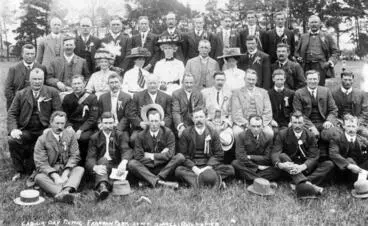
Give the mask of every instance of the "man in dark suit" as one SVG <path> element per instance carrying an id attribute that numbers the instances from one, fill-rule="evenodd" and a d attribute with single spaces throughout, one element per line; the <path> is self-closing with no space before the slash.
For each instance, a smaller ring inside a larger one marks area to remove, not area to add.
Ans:
<path id="1" fill-rule="evenodd" d="M 20 90 L 28 86 L 29 86 L 29 75 L 31 70 L 35 68 L 41 68 L 46 75 L 46 67 L 36 62 L 35 61 L 35 57 L 36 51 L 35 47 L 31 44 L 26 44 L 22 46 L 22 58 L 23 60 L 19 62 L 15 65 L 9 68 L 8 74 L 6 80 L 5 89 L 4 93 L 7 101 L 6 106 L 7 110 L 9 109 L 12 102 L 14 98 L 16 91 Z"/>
<path id="2" fill-rule="evenodd" d="M 278 168 L 283 171 L 286 176 L 291 178 L 296 186 L 301 183 L 307 183 L 314 187 L 316 193 L 322 193 L 323 188 L 319 187 L 327 178 L 328 175 L 334 167 L 333 162 L 328 160 L 327 161 L 319 162 L 319 150 L 317 144 L 317 140 L 314 134 L 304 127 L 304 117 L 300 111 L 295 111 L 291 117 L 291 127 L 285 129 L 279 132 L 275 140 L 271 156 L 273 164 Z"/>
<path id="3" fill-rule="evenodd" d="M 198 17 L 194 19 L 194 30 L 188 33 L 186 43 L 187 41 L 187 59 L 185 60 L 188 60 L 199 55 L 198 47 L 199 43 L 199 41 L 203 39 L 207 39 L 211 44 L 211 51 L 209 52 L 209 56 L 214 59 L 217 59 L 217 57 L 222 55 L 223 47 L 221 42 L 219 38 L 214 34 L 204 29 L 204 25 L 205 25 L 203 17 Z"/>
<path id="4" fill-rule="evenodd" d="M 203 107 L 204 103 L 203 102 L 203 97 L 201 92 L 193 87 L 194 85 L 194 79 L 193 75 L 189 74 L 185 74 L 183 78 L 183 88 L 175 91 L 172 95 L 172 114 L 175 128 L 177 133 L 180 137 L 184 129 L 188 127 L 193 125 L 192 117 L 192 113 L 193 109 L 199 107 Z"/>
<path id="5" fill-rule="evenodd" d="M 64 53 L 62 57 L 58 57 L 51 61 L 50 65 L 47 69 L 48 75 L 45 83 L 56 88 L 61 92 L 72 91 L 71 84 L 71 79 L 73 75 L 83 75 L 86 80 L 88 79 L 90 75 L 86 60 L 74 54 L 75 45 L 75 41 L 74 37 L 65 37 L 63 41 L 64 45 Z"/>
<path id="6" fill-rule="evenodd" d="M 85 81 L 83 75 L 74 75 L 72 78 L 71 84 L 73 91 L 73 93 L 66 95 L 63 100 L 62 105 L 64 111 L 67 115 L 67 120 L 66 127 L 71 126 L 75 132 L 75 136 L 78 141 L 79 148 L 81 160 L 80 165 L 84 166 L 88 148 L 88 143 L 91 136 L 95 131 L 97 125 L 98 113 L 98 108 L 97 97 L 93 94 L 87 93 L 84 88 L 85 86 Z"/>
<path id="7" fill-rule="evenodd" d="M 295 92 L 285 87 L 285 77 L 286 77 L 285 73 L 282 69 L 278 69 L 273 72 L 272 78 L 273 76 L 274 87 L 268 91 L 271 103 L 272 109 L 273 120 L 272 120 L 271 124 L 275 133 L 287 127 L 290 121 L 290 116 L 293 111 L 293 105 L 292 105 Z"/>
<path id="8" fill-rule="evenodd" d="M 254 36 L 248 36 L 246 42 L 247 49 L 247 53 L 243 56 L 241 57 L 239 63 L 238 61 L 238 65 L 239 69 L 246 71 L 249 67 L 257 72 L 257 86 L 263 88 L 267 90 L 271 88 L 272 87 L 272 83 L 271 68 L 269 56 L 265 53 L 257 49 L 257 44 L 256 37 Z"/>
<path id="9" fill-rule="evenodd" d="M 126 71 L 129 64 L 129 60 L 126 59 L 126 57 L 129 53 L 132 47 L 131 40 L 131 39 L 122 33 L 122 29 L 123 25 L 121 18 L 117 16 L 114 16 L 110 21 L 110 31 L 106 35 L 101 41 L 102 43 L 102 47 L 106 46 L 107 45 L 110 47 L 115 48 L 116 51 L 120 51 L 120 55 L 116 55 L 114 66 L 121 69 L 119 69 L 121 73 L 121 74 Z"/>
<path id="10" fill-rule="evenodd" d="M 167 94 L 159 90 L 159 76 L 152 74 L 146 78 L 147 89 L 138 93 L 134 94 L 133 99 L 134 106 L 136 119 L 132 121 L 133 132 L 131 136 L 131 142 L 134 142 L 138 132 L 147 128 L 147 122 L 144 122 L 142 118 L 139 114 L 143 106 L 154 103 L 159 104 L 164 110 L 164 116 L 163 120 L 165 127 L 172 128 L 172 98 Z"/>
<path id="11" fill-rule="evenodd" d="M 364 180 L 367 179 L 368 169 L 368 165 L 367 144 L 364 144 L 357 139 L 357 132 L 359 128 L 359 124 L 358 117 L 354 116 L 350 114 L 346 114 L 343 119 L 343 128 L 344 132 L 339 134 L 331 140 L 329 147 L 330 157 L 333 162 L 334 162 L 338 169 L 337 174 L 337 178 L 349 184 L 350 185 L 358 179 L 356 178 L 362 177 Z"/>
<path id="12" fill-rule="evenodd" d="M 206 170 L 213 170 L 224 179 L 235 175 L 234 168 L 230 165 L 223 164 L 224 153 L 221 146 L 221 142 L 218 133 L 213 129 L 205 124 L 205 114 L 203 108 L 193 109 L 193 117 L 194 125 L 187 128 L 183 131 L 182 135 L 179 139 L 178 150 L 184 155 L 185 159 L 183 166 L 179 166 L 175 171 L 175 176 L 179 179 L 187 183 L 192 187 L 198 188 L 197 179 L 200 174 Z"/>
<path id="13" fill-rule="evenodd" d="M 305 71 L 310 70 L 317 70 L 320 74 L 320 80 L 319 85 L 324 86 L 326 78 L 331 78 L 335 77 L 334 72 L 334 67 L 337 62 L 338 52 L 337 46 L 332 36 L 320 30 L 321 26 L 321 22 L 319 17 L 313 14 L 309 19 L 309 26 L 311 31 L 307 33 L 302 35 L 298 44 L 295 51 L 295 56 L 299 62 L 301 62 Z"/>
<path id="14" fill-rule="evenodd" d="M 223 48 L 229 48 L 236 47 L 237 43 L 238 34 L 237 30 L 232 28 L 233 24 L 233 19 L 231 18 L 232 17 L 228 15 L 224 17 L 223 20 L 224 25 L 222 27 L 221 31 L 217 32 L 216 34 L 219 38 L 222 44 Z"/>
<path id="15" fill-rule="evenodd" d="M 76 46 L 74 50 L 74 53 L 78 56 L 86 60 L 89 71 L 92 75 L 96 70 L 96 63 L 94 58 L 96 50 L 100 48 L 101 44 L 101 40 L 91 34 L 92 24 L 92 20 L 88 17 L 83 17 L 80 21 L 79 27 L 80 31 L 80 35 L 76 37 Z"/>
<path id="16" fill-rule="evenodd" d="M 128 170 L 136 176 L 148 182 L 152 187 L 161 186 L 165 186 L 176 189 L 179 185 L 175 182 L 169 182 L 165 181 L 168 177 L 174 173 L 175 168 L 183 163 L 185 159 L 182 154 L 175 154 L 175 137 L 172 131 L 168 128 L 161 125 L 161 123 L 164 117 L 164 111 L 160 105 L 156 104 L 150 104 L 142 108 L 141 115 L 148 124 L 147 128 L 139 133 L 135 142 L 133 158 L 128 164 Z"/>
<path id="17" fill-rule="evenodd" d="M 151 54 L 151 56 L 147 58 L 144 67 L 145 70 L 150 71 L 152 72 L 156 62 L 158 59 L 154 57 L 159 50 L 159 48 L 156 44 L 158 37 L 157 35 L 152 33 L 150 30 L 149 25 L 149 21 L 148 17 L 144 16 L 140 16 L 138 20 L 139 34 L 132 36 L 132 48 L 139 47 L 146 48 Z"/>
<path id="18" fill-rule="evenodd" d="M 84 172 L 84 168 L 78 165 L 80 158 L 78 143 L 73 130 L 66 127 L 67 116 L 65 112 L 60 111 L 56 111 L 51 114 L 50 121 L 51 128 L 46 129 L 43 133 L 37 140 L 34 152 L 34 159 L 37 171 L 37 175 L 35 177 L 35 182 L 40 188 L 53 196 L 56 201 L 74 204 L 75 197 L 78 197 L 72 193 L 76 192 L 82 179 Z"/>
<path id="19" fill-rule="evenodd" d="M 245 29 L 239 33 L 238 37 L 237 46 L 241 48 L 241 53 L 246 53 L 248 48 L 246 44 L 247 38 L 249 36 L 254 36 L 256 39 L 256 46 L 260 51 L 264 51 L 265 42 L 266 36 L 266 31 L 260 28 L 257 24 L 257 19 L 256 12 L 252 10 L 251 10 L 247 12 L 247 25 Z"/>
<path id="20" fill-rule="evenodd" d="M 109 178 L 113 168 L 117 168 L 119 176 L 126 172 L 128 162 L 132 157 L 132 151 L 128 144 L 128 136 L 115 128 L 116 122 L 114 115 L 110 112 L 104 112 L 101 116 L 101 126 L 100 131 L 91 136 L 88 151 L 86 162 L 86 169 L 94 175 L 95 187 L 95 194 L 98 200 L 103 200 L 107 198 L 112 188 L 112 182 Z"/>
<path id="21" fill-rule="evenodd" d="M 263 178 L 271 181 L 275 181 L 280 175 L 280 170 L 274 167 L 273 167 L 271 159 L 272 139 L 266 137 L 263 131 L 263 120 L 261 116 L 257 115 L 251 115 L 249 118 L 249 123 L 248 130 L 244 131 L 240 136 L 239 143 L 236 147 L 236 160 L 232 161 L 232 165 L 240 178 L 247 181 L 252 181 L 257 178 Z"/>
<path id="22" fill-rule="evenodd" d="M 276 26 L 274 29 L 267 31 L 265 40 L 264 52 L 266 52 L 270 57 L 271 64 L 272 64 L 278 59 L 276 53 L 277 49 L 277 44 L 282 43 L 289 45 L 290 51 L 294 55 L 295 49 L 295 40 L 293 31 L 290 30 L 285 27 L 286 17 L 284 13 L 283 12 L 279 12 L 275 14 L 275 20 Z M 289 55 L 290 59 L 292 59 L 293 55 Z"/>
<path id="23" fill-rule="evenodd" d="M 115 117 L 117 121 L 117 129 L 120 131 L 125 132 L 129 131 L 131 121 L 136 119 L 135 111 L 136 112 L 131 96 L 125 92 L 121 91 L 121 78 L 117 74 L 113 74 L 108 77 L 108 84 L 111 92 L 107 92 L 101 95 L 98 101 L 100 116 L 104 112 L 112 112 Z"/>
<path id="24" fill-rule="evenodd" d="M 34 68 L 30 73 L 30 86 L 17 92 L 11 105 L 8 111 L 7 126 L 10 136 L 8 140 L 9 150 L 16 173 L 12 180 L 18 179 L 23 173 L 31 173 L 34 168 L 33 155 L 33 147 L 38 137 L 42 134 L 43 130 L 49 126 L 50 117 L 53 111 L 61 110 L 61 103 L 58 92 L 55 88 L 43 85 L 44 83 L 44 71 L 38 68 Z"/>
<path id="25" fill-rule="evenodd" d="M 290 50 L 288 45 L 283 43 L 279 43 L 277 46 L 277 61 L 273 63 L 271 67 L 272 72 L 277 69 L 281 69 L 285 71 L 286 75 L 286 78 L 285 87 L 294 91 L 305 86 L 305 79 L 303 70 L 299 63 L 294 62 L 288 59 L 288 57 L 290 54 Z"/>

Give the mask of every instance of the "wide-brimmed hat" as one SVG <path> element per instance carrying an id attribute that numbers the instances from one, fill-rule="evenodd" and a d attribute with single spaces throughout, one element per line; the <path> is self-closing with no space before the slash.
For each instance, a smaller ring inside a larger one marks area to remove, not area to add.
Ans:
<path id="1" fill-rule="evenodd" d="M 157 45 L 170 44 L 179 45 L 181 43 L 181 39 L 180 38 L 177 34 L 172 34 L 174 35 L 161 35 L 157 41 L 156 43 Z"/>
<path id="2" fill-rule="evenodd" d="M 247 187 L 247 189 L 248 191 L 261 196 L 268 196 L 273 195 L 275 194 L 275 190 L 271 188 L 271 185 L 269 181 L 263 178 L 256 178 L 255 180 L 254 178 L 253 184 Z"/>
<path id="3" fill-rule="evenodd" d="M 164 111 L 162 107 L 160 106 L 162 105 L 156 104 L 150 104 L 143 106 L 141 110 L 141 117 L 144 122 L 148 122 L 147 114 L 148 112 L 149 111 L 154 109 L 158 111 L 161 117 L 161 120 L 165 119 L 164 118 Z"/>
<path id="4" fill-rule="evenodd" d="M 219 136 L 221 144 L 223 151 L 227 151 L 231 149 L 234 143 L 234 138 L 233 133 L 231 128 L 228 128 L 220 132 Z"/>
<path id="5" fill-rule="evenodd" d="M 29 190 L 24 190 L 20 192 L 20 197 L 17 197 L 14 201 L 16 204 L 24 206 L 35 205 L 42 203 L 45 199 L 42 197 L 40 197 L 40 195 L 39 191 L 31 189 L 27 189 Z"/>
<path id="6" fill-rule="evenodd" d="M 357 180 L 354 184 L 354 188 L 351 192 L 351 193 L 353 197 L 363 199 L 368 198 L 368 180 L 366 179 L 360 179 L 362 180 Z"/>
<path id="7" fill-rule="evenodd" d="M 113 183 L 112 194 L 115 195 L 127 195 L 131 193 L 132 192 L 131 189 L 129 181 L 125 180 L 121 181 L 114 181 Z"/>
<path id="8" fill-rule="evenodd" d="M 109 51 L 107 49 L 101 48 L 97 50 L 94 57 L 95 59 L 96 60 L 101 59 L 114 60 L 115 58 L 113 54 Z"/>
<path id="9" fill-rule="evenodd" d="M 296 185 L 295 189 L 297 197 L 297 198 L 302 199 L 313 199 L 317 198 L 317 193 L 313 185 L 312 184 L 303 182 Z"/>
<path id="10" fill-rule="evenodd" d="M 199 188 L 207 187 L 212 188 L 220 188 L 222 183 L 222 179 L 220 175 L 213 169 L 206 169 L 198 175 L 197 180 L 198 189 Z"/>
<path id="11" fill-rule="evenodd" d="M 240 49 L 241 48 L 226 48 L 223 50 L 223 54 L 224 55 L 216 57 L 219 58 L 217 59 L 232 57 L 239 57 L 244 55 L 246 54 L 241 54 Z"/>
<path id="12" fill-rule="evenodd" d="M 151 55 L 150 51 L 146 48 L 138 47 L 134 48 L 132 48 L 131 51 L 130 55 L 129 55 L 125 58 L 138 58 L 143 57 L 147 58 L 151 56 Z"/>

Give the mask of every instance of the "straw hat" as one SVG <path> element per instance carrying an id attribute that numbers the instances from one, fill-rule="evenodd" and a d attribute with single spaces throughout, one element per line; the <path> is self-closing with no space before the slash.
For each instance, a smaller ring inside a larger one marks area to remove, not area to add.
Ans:
<path id="1" fill-rule="evenodd" d="M 113 184 L 112 194 L 115 195 L 127 195 L 131 193 L 132 193 L 129 182 L 126 180 L 122 180 L 124 181 L 114 181 Z"/>
<path id="2" fill-rule="evenodd" d="M 241 54 L 240 49 L 241 48 L 226 48 L 223 50 L 223 54 L 224 55 L 216 57 L 218 58 L 218 59 L 230 57 L 239 57 L 244 55 L 246 54 Z"/>
<path id="3" fill-rule="evenodd" d="M 94 57 L 95 59 L 96 60 L 101 59 L 114 60 L 115 58 L 113 54 L 109 51 L 107 49 L 101 48 L 97 50 Z"/>
<path id="4" fill-rule="evenodd" d="M 141 110 L 141 117 L 144 122 L 148 122 L 147 114 L 150 110 L 154 109 L 158 111 L 161 117 L 161 120 L 165 119 L 164 118 L 164 111 L 162 107 L 160 106 L 162 105 L 156 104 L 149 104 L 144 106 L 143 106 Z"/>
<path id="5" fill-rule="evenodd" d="M 297 198 L 302 199 L 312 199 L 317 198 L 317 193 L 313 185 L 308 183 L 304 183 L 299 183 L 295 188 L 297 196 Z"/>
<path id="6" fill-rule="evenodd" d="M 174 35 L 164 35 L 160 36 L 158 40 L 157 41 L 157 45 L 168 44 L 172 44 L 179 45 L 181 42 L 180 37 L 176 34 L 172 34 Z"/>
<path id="7" fill-rule="evenodd" d="M 31 189 L 27 189 L 29 190 L 24 190 L 20 192 L 20 197 L 17 197 L 14 201 L 16 204 L 24 206 L 35 205 L 37 205 L 43 202 L 44 202 L 45 199 L 42 197 L 40 197 L 40 195 L 39 191 Z"/>
<path id="8" fill-rule="evenodd" d="M 147 48 L 137 47 L 132 49 L 131 48 L 131 53 L 125 58 L 138 58 L 143 57 L 147 58 L 151 56 L 151 54 Z"/>
<path id="9" fill-rule="evenodd" d="M 233 133 L 231 128 L 228 128 L 220 132 L 219 136 L 221 144 L 223 151 L 227 151 L 231 149 L 234 143 L 234 138 Z"/>
<path id="10" fill-rule="evenodd" d="M 269 181 L 263 178 L 256 178 L 255 180 L 254 178 L 253 184 L 249 186 L 248 187 L 247 189 L 248 191 L 261 196 L 268 196 L 273 195 L 275 194 L 275 190 L 271 188 L 271 185 Z"/>
<path id="11" fill-rule="evenodd" d="M 353 197 L 362 199 L 367 198 L 368 198 L 368 180 L 364 179 L 360 180 L 357 180 L 354 184 L 354 188 L 351 192 Z"/>

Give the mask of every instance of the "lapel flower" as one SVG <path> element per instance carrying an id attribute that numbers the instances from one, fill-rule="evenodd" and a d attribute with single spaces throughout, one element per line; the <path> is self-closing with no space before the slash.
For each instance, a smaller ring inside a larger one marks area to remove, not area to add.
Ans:
<path id="1" fill-rule="evenodd" d="M 66 151 L 67 147 L 66 142 L 64 140 L 62 143 L 64 151 Z"/>
<path id="2" fill-rule="evenodd" d="M 211 136 L 209 135 L 207 135 L 205 139 L 206 143 L 207 142 L 211 140 Z"/>
<path id="3" fill-rule="evenodd" d="M 289 97 L 285 96 L 287 97 L 284 97 L 285 105 L 285 107 L 288 107 L 289 105 Z"/>
<path id="4" fill-rule="evenodd" d="M 256 56 L 253 62 L 253 64 L 260 64 L 260 62 L 261 58 L 258 56 Z"/>
<path id="5" fill-rule="evenodd" d="M 94 45 L 94 43 L 92 41 L 89 45 L 89 47 L 93 47 Z"/>
<path id="6" fill-rule="evenodd" d="M 228 100 L 228 97 L 226 96 L 224 96 L 224 102 Z"/>
<path id="7" fill-rule="evenodd" d="M 48 98 L 44 96 L 40 96 L 37 100 L 37 107 L 39 112 L 41 112 L 41 110 L 40 106 L 41 102 L 47 102 L 51 100 L 51 98 Z"/>
<path id="8" fill-rule="evenodd" d="M 321 35 L 320 37 L 322 42 L 324 43 L 326 40 L 324 35 Z"/>
<path id="9" fill-rule="evenodd" d="M 119 109 L 122 108 L 122 101 L 119 101 L 118 99 L 118 107 Z"/>
<path id="10" fill-rule="evenodd" d="M 299 146 L 303 145 L 303 141 L 302 140 L 298 140 L 298 144 Z"/>
<path id="11" fill-rule="evenodd" d="M 109 138 L 110 143 L 111 142 L 115 141 L 114 140 L 112 136 Z"/>
<path id="12" fill-rule="evenodd" d="M 281 42 L 286 43 L 287 43 L 287 36 L 288 35 L 284 34 L 281 40 Z"/>

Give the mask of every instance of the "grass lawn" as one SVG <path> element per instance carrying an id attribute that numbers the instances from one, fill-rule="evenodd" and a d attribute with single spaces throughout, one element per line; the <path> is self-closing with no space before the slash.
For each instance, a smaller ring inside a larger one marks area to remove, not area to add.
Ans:
<path id="1" fill-rule="evenodd" d="M 6 138 L 6 122 L 5 99 L 3 95 L 3 87 L 9 63 L 0 63 L 0 70 L 2 78 L 0 84 L 0 158 L 1 162 L 0 169 L 0 225 L 137 225 L 256 225 L 368 225 L 368 200 L 361 200 L 353 198 L 350 194 L 350 190 L 343 186 L 330 186 L 326 188 L 324 195 L 320 199 L 302 201 L 297 199 L 286 183 L 281 184 L 277 190 L 275 196 L 267 197 L 260 197 L 247 192 L 244 184 L 235 181 L 228 185 L 228 189 L 221 191 L 205 190 L 197 191 L 185 188 L 175 191 L 164 189 L 133 188 L 133 193 L 128 196 L 111 196 L 105 201 L 99 203 L 95 202 L 93 191 L 89 189 L 83 189 L 76 205 L 72 206 L 54 202 L 52 198 L 46 196 L 46 201 L 41 205 L 30 207 L 19 206 L 13 203 L 13 199 L 17 197 L 20 191 L 25 188 L 25 179 L 15 182 L 10 181 L 13 173 L 7 151 Z M 349 69 L 361 74 L 362 62 L 349 62 Z M 151 200 L 152 204 L 143 203 L 139 204 L 135 202 L 142 194 Z M 339 82 L 339 78 L 332 81 L 328 81 L 327 86 L 336 86 Z M 361 77 L 358 76 L 356 84 L 361 83 Z M 338 75 L 341 69 L 337 68 Z"/>

